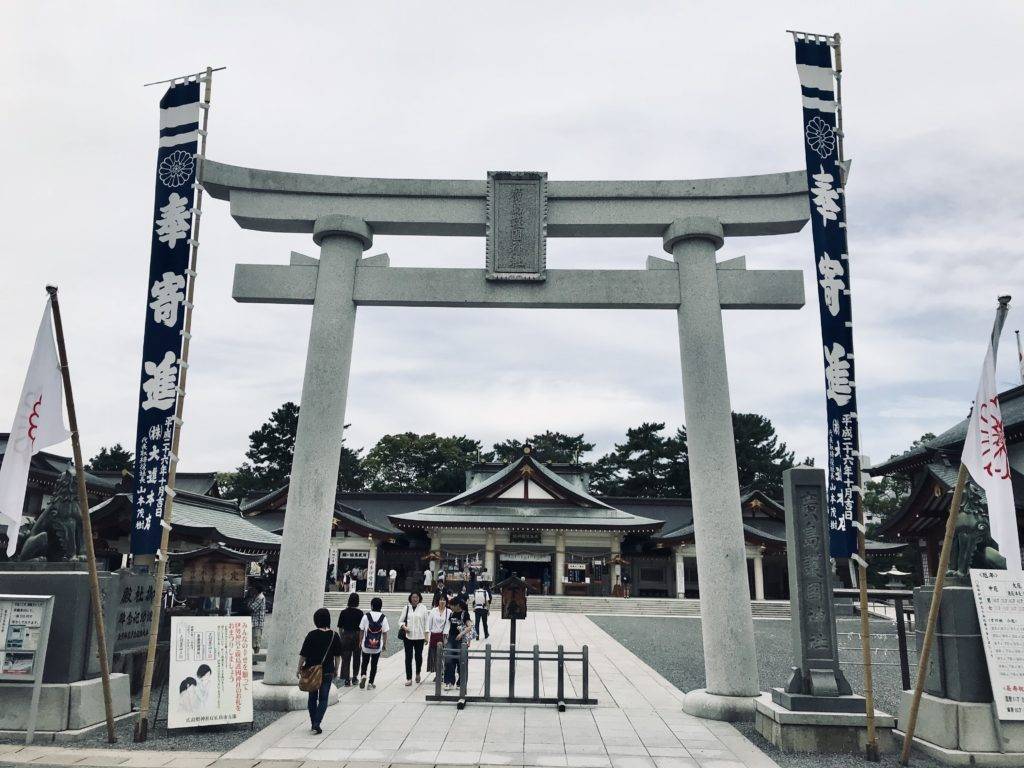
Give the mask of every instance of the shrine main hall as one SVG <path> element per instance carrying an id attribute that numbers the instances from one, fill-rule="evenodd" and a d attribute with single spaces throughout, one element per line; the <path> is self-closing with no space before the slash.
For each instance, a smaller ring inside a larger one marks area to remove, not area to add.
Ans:
<path id="1" fill-rule="evenodd" d="M 479 463 L 466 472 L 466 490 L 458 494 L 373 492 L 341 492 L 337 493 L 328 558 L 331 572 L 339 575 L 353 568 L 369 572 L 368 582 L 359 589 L 381 588 L 375 582 L 379 569 L 398 572 L 397 590 L 419 588 L 425 568 L 444 569 L 449 580 L 459 581 L 467 569 L 494 582 L 514 573 L 527 580 L 535 591 L 558 595 L 604 596 L 621 593 L 617 586 L 637 597 L 699 597 L 700 589 L 697 574 L 692 511 L 689 499 L 604 497 L 590 493 L 588 472 L 576 465 L 542 463 L 526 452 L 511 464 Z M 755 488 L 740 495 L 748 580 L 752 600 L 788 598 L 784 510 L 777 501 Z M 241 516 L 271 533 L 283 531 L 289 487 L 285 486 L 262 497 L 241 503 Z"/>

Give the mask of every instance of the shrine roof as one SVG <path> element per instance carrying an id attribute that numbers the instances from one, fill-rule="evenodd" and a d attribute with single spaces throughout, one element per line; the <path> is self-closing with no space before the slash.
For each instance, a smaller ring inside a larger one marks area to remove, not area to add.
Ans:
<path id="1" fill-rule="evenodd" d="M 399 528 L 458 527 L 493 527 L 562 528 L 578 530 L 606 530 L 651 531 L 662 528 L 664 521 L 627 512 L 595 497 L 536 460 L 527 452 L 521 457 L 494 473 L 471 485 L 466 491 L 433 506 L 405 513 L 389 515 L 390 522 Z M 531 485 L 536 488 L 533 499 L 528 492 Z M 516 495 L 521 486 L 523 495 Z"/>
<path id="2" fill-rule="evenodd" d="M 965 441 L 969 419 L 965 417 L 955 425 L 933 438 L 866 470 L 872 476 L 879 476 L 891 474 L 895 472 L 911 472 L 926 465 L 945 463 L 940 460 L 947 454 L 958 456 Z M 1007 442 L 1011 444 L 1024 440 L 1024 384 L 1005 391 L 999 394 L 1000 406 Z M 957 469 L 953 468 L 954 483 Z"/>
<path id="3" fill-rule="evenodd" d="M 213 541 L 249 547 L 256 546 L 272 550 L 280 547 L 281 537 L 275 533 L 265 530 L 242 517 L 236 502 L 192 493 L 177 488 L 173 506 L 172 526 L 175 531 L 208 538 Z M 90 515 L 97 525 L 112 517 L 127 527 L 130 523 L 133 506 L 133 493 L 121 493 L 90 509 Z"/>

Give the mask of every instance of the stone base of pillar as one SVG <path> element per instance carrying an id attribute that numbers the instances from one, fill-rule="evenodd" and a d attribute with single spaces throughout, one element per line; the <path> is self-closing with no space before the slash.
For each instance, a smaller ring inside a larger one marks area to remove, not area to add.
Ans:
<path id="1" fill-rule="evenodd" d="M 268 711 L 291 711 L 307 709 L 308 701 L 308 693 L 300 690 L 296 682 L 291 684 L 271 685 L 260 680 L 253 682 L 253 705 L 255 710 Z M 329 706 L 337 703 L 339 699 L 339 691 L 336 687 L 332 686 L 329 696 Z"/>
<path id="2" fill-rule="evenodd" d="M 706 689 L 695 689 L 685 694 L 683 709 L 686 713 L 706 719 L 733 722 L 753 722 L 755 718 L 755 708 L 757 697 L 739 696 L 726 696 L 709 693 Z"/>

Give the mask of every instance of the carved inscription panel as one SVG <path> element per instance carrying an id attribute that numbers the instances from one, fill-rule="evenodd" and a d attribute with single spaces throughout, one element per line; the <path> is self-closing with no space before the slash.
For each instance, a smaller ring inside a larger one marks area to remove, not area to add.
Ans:
<path id="1" fill-rule="evenodd" d="M 487 226 L 487 280 L 544 280 L 546 265 L 546 219 L 547 195 L 546 186 L 547 174 L 536 172 L 488 172 Z"/>
<path id="2" fill-rule="evenodd" d="M 812 486 L 798 486 L 796 509 L 800 535 L 797 540 L 799 544 L 798 563 L 801 594 L 801 618 L 807 656 L 811 658 L 831 659 L 833 655 L 831 624 L 831 595 L 828 589 L 827 570 L 829 566 L 826 554 L 826 542 L 823 537 L 823 498 L 819 489 Z"/>

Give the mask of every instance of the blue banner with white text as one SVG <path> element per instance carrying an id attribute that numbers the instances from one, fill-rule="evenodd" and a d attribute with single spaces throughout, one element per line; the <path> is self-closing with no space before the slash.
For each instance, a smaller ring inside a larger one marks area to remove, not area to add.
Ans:
<path id="1" fill-rule="evenodd" d="M 160 128 L 156 175 L 156 190 L 151 228 L 151 255 L 146 297 L 146 311 L 135 458 L 134 510 L 131 534 L 132 555 L 153 555 L 159 548 L 171 462 L 186 300 L 200 120 L 200 85 L 196 81 L 170 86 L 160 101 Z"/>
<path id="2" fill-rule="evenodd" d="M 835 89 L 831 47 L 827 42 L 814 39 L 796 39 L 796 61 L 801 86 L 803 109 L 803 133 L 815 260 L 814 272 L 817 285 L 822 336 L 828 437 L 828 507 L 830 530 L 830 554 L 834 557 L 850 557 L 857 549 L 857 535 L 854 524 L 856 506 L 854 495 L 859 485 L 858 470 L 859 431 L 855 388 L 850 275 L 846 228 L 845 195 L 839 164 Z"/>

